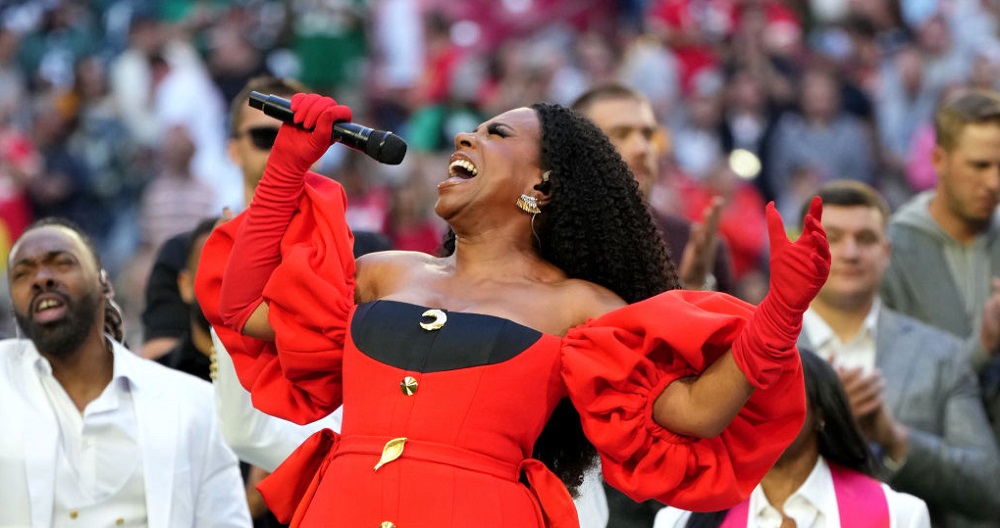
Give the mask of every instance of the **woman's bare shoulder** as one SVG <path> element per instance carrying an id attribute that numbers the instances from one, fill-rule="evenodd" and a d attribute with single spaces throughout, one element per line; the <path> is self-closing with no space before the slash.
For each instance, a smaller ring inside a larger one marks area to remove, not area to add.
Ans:
<path id="1" fill-rule="evenodd" d="M 379 298 L 387 292 L 395 290 L 399 282 L 409 280 L 414 273 L 418 273 L 429 266 L 437 266 L 441 259 L 422 252 L 393 250 L 368 253 L 356 259 L 356 301 L 361 302 Z"/>
<path id="2" fill-rule="evenodd" d="M 417 264 L 432 263 L 440 259 L 424 252 L 396 250 L 388 250 L 369 253 L 363 255 L 356 260 L 359 269 L 363 267 L 369 268 L 403 266 L 411 266 Z"/>
<path id="3" fill-rule="evenodd" d="M 605 287 L 592 282 L 576 279 L 567 279 L 561 289 L 563 298 L 562 304 L 573 307 L 573 314 L 580 324 L 589 319 L 599 317 L 608 312 L 620 308 L 628 303 L 611 290 Z"/>

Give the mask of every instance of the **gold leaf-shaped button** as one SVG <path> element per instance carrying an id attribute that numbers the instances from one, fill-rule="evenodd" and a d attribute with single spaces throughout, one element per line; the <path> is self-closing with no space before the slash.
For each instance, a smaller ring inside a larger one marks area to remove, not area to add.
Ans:
<path id="1" fill-rule="evenodd" d="M 380 528 L 396 528 L 396 526 L 393 522 L 389 521 L 385 521 L 380 524 Z"/>
<path id="2" fill-rule="evenodd" d="M 397 459 L 402 455 L 406 438 L 396 438 L 387 442 L 384 447 L 380 460 L 374 467 L 375 472 L 384 465 L 389 463 Z"/>
<path id="3" fill-rule="evenodd" d="M 400 387 L 403 393 L 408 396 L 412 396 L 417 391 L 418 387 L 418 383 L 415 378 L 410 376 L 406 376 L 400 383 Z"/>
<path id="4" fill-rule="evenodd" d="M 429 309 L 422 313 L 422 319 L 426 319 L 430 318 L 432 320 L 425 322 L 423 320 L 419 323 L 422 328 L 429 331 L 434 331 L 440 329 L 447 321 L 447 316 L 444 311 L 437 309 Z"/>

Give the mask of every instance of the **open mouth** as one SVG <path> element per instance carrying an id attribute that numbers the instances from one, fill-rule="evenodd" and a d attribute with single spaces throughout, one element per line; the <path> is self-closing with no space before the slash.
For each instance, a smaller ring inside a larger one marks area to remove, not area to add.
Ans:
<path id="1" fill-rule="evenodd" d="M 456 159 L 450 163 L 448 169 L 449 175 L 449 179 L 454 178 L 459 178 L 465 180 L 473 178 L 477 176 L 478 170 L 474 164 L 470 161 L 465 159 Z"/>
<path id="2" fill-rule="evenodd" d="M 66 304 L 63 300 L 51 295 L 49 295 L 35 299 L 32 315 L 37 322 L 48 322 L 57 319 L 65 312 Z"/>

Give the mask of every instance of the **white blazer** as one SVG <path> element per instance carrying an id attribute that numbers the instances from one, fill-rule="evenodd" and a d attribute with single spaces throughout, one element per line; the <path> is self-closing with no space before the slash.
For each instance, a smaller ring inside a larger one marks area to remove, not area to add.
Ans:
<path id="1" fill-rule="evenodd" d="M 113 340 L 115 354 L 129 361 L 143 470 L 148 528 L 251 527 L 251 522 L 237 459 L 223 441 L 213 406 L 212 387 L 206 382 L 139 357 Z M 52 525 L 58 440 L 58 423 L 35 368 L 33 344 L 27 340 L 0 340 L 0 497 L 0 528 L 46 528 Z"/>
<path id="2" fill-rule="evenodd" d="M 339 433 L 341 429 L 342 406 L 329 415 L 306 425 L 301 425 L 265 413 L 253 407 L 251 395 L 239 382 L 231 356 L 213 329 L 212 335 L 216 361 L 216 377 L 212 385 L 215 393 L 215 403 L 223 437 L 241 460 L 272 472 L 297 448 L 310 436 L 317 431 L 327 428 Z"/>

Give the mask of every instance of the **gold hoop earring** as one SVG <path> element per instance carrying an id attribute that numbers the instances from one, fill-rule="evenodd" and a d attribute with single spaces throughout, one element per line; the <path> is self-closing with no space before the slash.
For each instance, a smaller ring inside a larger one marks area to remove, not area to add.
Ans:
<path id="1" fill-rule="evenodd" d="M 516 201 L 517 207 L 525 212 L 533 215 L 538 214 L 541 212 L 538 201 L 539 201 L 537 197 L 522 194 Z"/>

